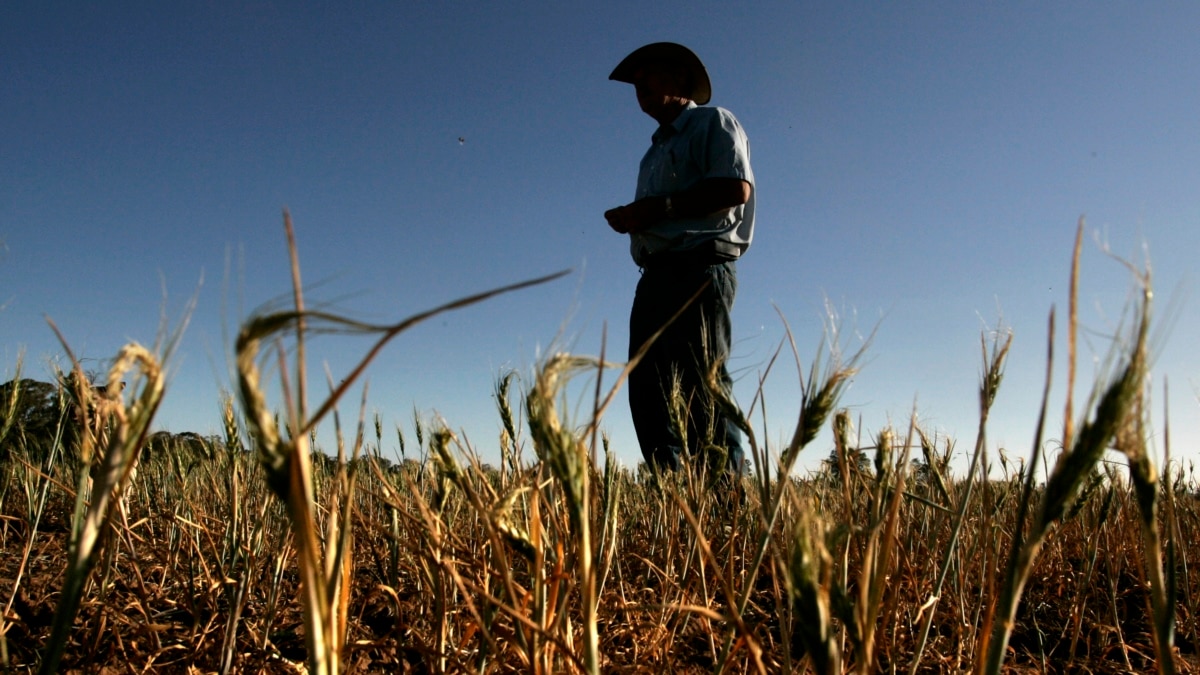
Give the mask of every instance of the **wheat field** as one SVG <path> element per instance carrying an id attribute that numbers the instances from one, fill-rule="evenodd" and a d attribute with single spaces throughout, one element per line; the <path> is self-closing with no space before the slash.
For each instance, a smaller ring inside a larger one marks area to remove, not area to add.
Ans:
<path id="1" fill-rule="evenodd" d="M 794 436 L 779 448 L 757 442 L 751 404 L 743 421 L 754 463 L 738 478 L 708 470 L 724 464 L 718 447 L 669 476 L 621 467 L 603 432 L 603 417 L 630 366 L 567 354 L 551 354 L 530 373 L 505 373 L 495 386 L 501 432 L 489 447 L 472 447 L 442 420 L 417 417 L 387 430 L 379 417 L 343 424 L 336 405 L 388 341 L 419 320 L 522 288 L 526 283 L 477 295 L 386 326 L 371 326 L 305 309 L 293 245 L 295 307 L 245 321 L 237 341 L 237 380 L 224 404 L 223 437 L 150 433 L 176 335 L 153 350 L 127 346 L 98 388 L 81 372 L 64 373 L 47 399 L 58 415 L 36 436 L 23 414 L 22 379 L 5 385 L 0 443 L 0 666 L 5 672 L 472 673 L 1028 673 L 1198 672 L 1200 487 L 1192 471 L 1149 444 L 1148 375 L 1149 278 L 1102 375 L 1082 396 L 1081 413 L 1042 410 L 1032 455 L 1018 462 L 996 460 L 986 444 L 988 412 L 1002 386 L 1009 336 L 981 340 L 980 420 L 976 439 L 931 437 L 916 422 L 865 438 L 838 400 L 864 353 L 842 354 L 834 344 L 808 365 Z M 338 385 L 306 382 L 305 335 L 316 330 L 372 333 L 379 340 Z M 567 382 L 606 373 L 610 389 L 597 388 L 589 419 L 565 419 Z M 957 444 L 973 443 L 969 470 L 952 474 L 949 459 Z M 819 472 L 799 476 L 794 465 L 802 451 L 826 457 Z M 337 447 L 316 448 L 316 428 L 333 426 Z M 269 386 L 263 367 L 292 357 Z M 1074 312 L 1066 322 L 1074 361 Z M 833 448 L 813 445 L 828 428 Z"/>

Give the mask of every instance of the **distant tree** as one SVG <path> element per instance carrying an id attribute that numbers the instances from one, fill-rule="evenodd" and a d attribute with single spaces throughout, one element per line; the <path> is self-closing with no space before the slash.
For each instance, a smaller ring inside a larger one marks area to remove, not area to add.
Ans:
<path id="1" fill-rule="evenodd" d="M 424 469 L 424 464 L 416 459 L 410 458 L 405 458 L 400 464 L 400 472 L 413 478 L 418 478 Z"/>
<path id="2" fill-rule="evenodd" d="M 64 414 L 64 406 L 69 411 L 67 395 L 60 395 L 59 385 L 24 378 L 10 381 L 0 385 L 0 437 L 0 460 L 7 460 L 13 452 L 20 451 L 39 461 L 51 448 L 56 435 L 64 425 L 71 426 L 68 414 Z"/>
<path id="3" fill-rule="evenodd" d="M 310 455 L 310 460 L 314 471 L 319 471 L 331 473 L 337 469 L 337 459 L 326 454 L 314 445 L 311 450 Z"/>
<path id="4" fill-rule="evenodd" d="M 395 463 L 387 457 L 380 455 L 371 454 L 370 456 L 371 460 L 375 462 L 381 472 L 385 474 L 392 473 L 395 469 Z"/>
<path id="5" fill-rule="evenodd" d="M 932 485 L 934 479 L 932 467 L 924 460 L 920 458 L 911 458 L 909 473 L 912 481 L 916 484 L 922 486 Z"/>
<path id="6" fill-rule="evenodd" d="M 184 432 L 176 434 L 166 431 L 158 431 L 150 436 L 142 453 L 143 459 L 155 459 L 169 457 L 173 457 L 187 464 L 197 461 L 211 459 L 215 446 L 213 440 L 207 439 L 193 432 Z"/>
<path id="7" fill-rule="evenodd" d="M 845 462 L 851 476 L 861 476 L 868 477 L 873 475 L 871 468 L 872 460 L 862 448 L 849 447 L 845 449 L 846 457 Z M 829 477 L 837 481 L 842 481 L 842 467 L 838 455 L 838 451 L 835 446 L 830 452 L 827 458 L 821 462 Z"/>
<path id="8" fill-rule="evenodd" d="M 107 395 L 103 387 L 93 384 L 94 377 L 85 374 L 82 386 L 76 386 L 76 377 L 73 373 L 62 376 L 56 384 L 26 378 L 13 380 L 0 385 L 0 461 L 7 460 L 18 452 L 31 462 L 40 463 L 50 454 L 57 437 L 65 463 L 78 461 L 83 417 L 85 410 L 93 431 L 102 431 L 107 423 L 104 419 L 97 419 L 96 397 Z M 174 455 L 189 462 L 211 457 L 215 445 L 198 434 L 187 432 L 177 434 L 161 431 L 151 435 L 143 452 L 150 457 Z M 87 402 L 86 408 L 75 403 L 82 396 Z"/>

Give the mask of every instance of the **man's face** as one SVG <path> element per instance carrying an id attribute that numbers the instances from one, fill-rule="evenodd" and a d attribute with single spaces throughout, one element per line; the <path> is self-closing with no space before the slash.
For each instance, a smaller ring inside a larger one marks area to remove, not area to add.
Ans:
<path id="1" fill-rule="evenodd" d="M 674 110 L 687 101 L 683 75 L 674 69 L 660 65 L 648 65 L 639 69 L 633 78 L 638 101 L 643 112 L 661 122 L 665 112 Z"/>

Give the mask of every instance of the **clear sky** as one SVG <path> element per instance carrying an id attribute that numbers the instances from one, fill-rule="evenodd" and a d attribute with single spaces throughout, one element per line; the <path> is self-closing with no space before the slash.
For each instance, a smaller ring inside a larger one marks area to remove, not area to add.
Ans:
<path id="1" fill-rule="evenodd" d="M 929 431 L 956 438 L 960 461 L 975 441 L 981 332 L 1011 326 L 1016 337 L 991 427 L 990 448 L 1028 456 L 1042 387 L 1049 311 L 1057 305 L 1063 326 L 1075 223 L 1086 215 L 1081 291 L 1083 398 L 1133 287 L 1131 276 L 1098 245 L 1153 267 L 1158 316 L 1153 423 L 1162 430 L 1162 379 L 1168 378 L 1174 455 L 1200 459 L 1200 363 L 1193 263 L 1200 251 L 1200 5 L 1189 3 L 1008 2 L 816 3 L 558 3 L 5 2 L 0 7 L 0 356 L 10 377 L 23 350 L 26 376 L 48 378 L 49 363 L 66 364 L 45 317 L 53 319 L 88 369 L 101 370 L 125 341 L 153 343 L 162 314 L 175 326 L 190 296 L 199 295 L 157 424 L 171 431 L 220 432 L 219 391 L 230 388 L 229 348 L 238 320 L 291 288 L 280 212 L 288 207 L 295 222 L 308 298 L 367 321 L 390 322 L 469 293 L 570 267 L 567 278 L 439 318 L 397 338 L 370 370 L 369 411 L 410 431 L 414 412 L 442 415 L 487 457 L 494 457 L 499 424 L 492 398 L 493 382 L 511 367 L 526 373 L 549 346 L 596 355 L 606 334 L 610 357 L 625 352 L 627 312 L 638 276 L 623 238 L 607 228 L 601 213 L 632 198 L 637 164 L 654 129 L 627 86 L 606 78 L 628 51 L 654 40 L 682 41 L 706 62 L 713 84 L 713 103 L 734 111 L 749 134 L 758 193 L 756 242 L 740 263 L 733 360 L 737 397 L 746 405 L 788 322 L 806 363 L 820 343 L 827 304 L 839 311 L 846 346 L 875 331 L 864 367 L 843 399 L 869 435 L 891 422 L 903 431 L 914 404 Z M 797 372 L 788 351 L 767 383 L 767 442 L 789 437 L 798 409 Z M 360 339 L 324 338 L 313 345 L 314 370 L 325 360 L 338 377 L 365 345 Z M 639 458 L 623 394 L 605 424 L 623 461 Z M 1058 436 L 1065 368 L 1058 362 L 1050 438 Z M 582 421 L 589 384 L 570 396 Z M 821 441 L 807 454 L 810 466 L 830 449 Z M 348 397 L 343 416 L 355 418 L 358 394 Z"/>

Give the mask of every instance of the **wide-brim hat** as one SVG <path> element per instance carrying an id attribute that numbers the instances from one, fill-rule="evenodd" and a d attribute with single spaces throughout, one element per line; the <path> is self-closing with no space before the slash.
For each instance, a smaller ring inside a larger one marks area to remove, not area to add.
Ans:
<path id="1" fill-rule="evenodd" d="M 697 55 L 685 46 L 670 42 L 657 42 L 640 47 L 624 58 L 610 74 L 609 79 L 634 84 L 634 78 L 640 68 L 653 64 L 660 64 L 677 68 L 686 75 L 690 99 L 701 105 L 708 103 L 711 98 L 711 84 L 705 67 Z"/>

